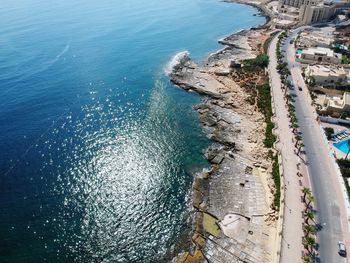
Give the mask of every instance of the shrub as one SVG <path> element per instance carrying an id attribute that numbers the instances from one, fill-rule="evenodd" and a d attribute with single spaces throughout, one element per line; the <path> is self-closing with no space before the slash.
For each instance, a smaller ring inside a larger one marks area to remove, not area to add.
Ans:
<path id="1" fill-rule="evenodd" d="M 330 140 L 332 135 L 334 134 L 334 129 L 330 127 L 325 127 L 324 130 L 328 140 Z"/>
<path id="2" fill-rule="evenodd" d="M 281 190 L 280 169 L 279 171 L 279 168 L 278 157 L 276 154 L 273 158 L 272 175 L 274 182 L 276 190 L 274 197 L 273 204 L 276 210 L 279 210 L 280 206 Z"/>
<path id="3" fill-rule="evenodd" d="M 343 177 L 345 177 L 349 178 L 350 176 L 350 160 L 342 159 L 338 159 L 340 160 L 337 160 L 341 172 Z"/>
<path id="4" fill-rule="evenodd" d="M 257 56 L 257 57 L 253 59 L 249 59 L 243 60 L 243 64 L 248 66 L 252 66 L 267 67 L 269 62 L 269 58 L 267 54 L 264 53 Z"/>

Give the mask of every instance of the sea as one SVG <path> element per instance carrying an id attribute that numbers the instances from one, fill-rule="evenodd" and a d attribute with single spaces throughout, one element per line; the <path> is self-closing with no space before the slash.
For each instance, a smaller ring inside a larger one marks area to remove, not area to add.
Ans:
<path id="1" fill-rule="evenodd" d="M 209 166 L 202 153 L 210 143 L 200 127 L 198 114 L 192 107 L 202 100 L 198 95 L 186 92 L 171 84 L 165 72 L 170 67 L 169 63 L 176 54 L 187 50 L 196 62 L 200 63 L 211 53 L 222 47 L 216 41 L 227 34 L 263 24 L 265 17 L 254 16 L 258 11 L 250 6 L 222 2 L 218 0 L 130 0 L 126 1 L 116 0 L 1 0 L 0 5 L 0 263 L 75 262 L 135 262 L 148 263 L 167 262 L 172 254 L 177 253 L 188 238 L 192 220 L 191 189 L 194 176 Z"/>

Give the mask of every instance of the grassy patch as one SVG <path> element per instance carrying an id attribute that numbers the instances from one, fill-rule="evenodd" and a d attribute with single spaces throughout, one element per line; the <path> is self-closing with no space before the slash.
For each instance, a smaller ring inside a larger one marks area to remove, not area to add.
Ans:
<path id="1" fill-rule="evenodd" d="M 214 236 L 218 237 L 220 235 L 221 231 L 217 223 L 218 221 L 218 219 L 207 213 L 203 213 L 203 226 L 206 232 L 207 232 Z"/>

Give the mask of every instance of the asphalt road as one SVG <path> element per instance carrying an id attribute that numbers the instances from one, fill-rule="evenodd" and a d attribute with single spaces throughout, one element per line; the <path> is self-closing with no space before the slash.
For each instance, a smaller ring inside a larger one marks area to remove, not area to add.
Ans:
<path id="1" fill-rule="evenodd" d="M 299 31 L 304 28 L 299 28 L 294 31 L 289 36 L 282 47 L 285 53 L 291 74 L 291 79 L 295 88 L 293 92 L 298 95 L 295 98 L 296 114 L 298 118 L 299 130 L 302 132 L 303 142 L 305 146 L 307 166 L 311 183 L 313 194 L 316 200 L 316 221 L 322 228 L 317 235 L 317 239 L 319 246 L 319 262 L 329 263 L 333 263 L 347 262 L 346 259 L 338 255 L 338 249 L 337 245 L 338 241 L 344 241 L 348 244 L 348 226 L 346 209 L 341 187 L 336 173 L 336 169 L 329 155 L 328 148 L 324 141 L 320 131 L 320 127 L 316 120 L 316 115 L 312 106 L 310 97 L 301 74 L 301 69 L 299 63 L 295 62 L 295 51 L 294 44 L 290 44 L 290 40 L 294 39 Z M 302 88 L 301 92 L 298 87 Z"/>

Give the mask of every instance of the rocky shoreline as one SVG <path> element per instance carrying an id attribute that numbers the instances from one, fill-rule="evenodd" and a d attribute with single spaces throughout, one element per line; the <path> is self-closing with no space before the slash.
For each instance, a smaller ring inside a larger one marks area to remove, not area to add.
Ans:
<path id="1" fill-rule="evenodd" d="M 263 143 L 266 123 L 263 114 L 258 110 L 256 105 L 248 103 L 250 96 L 235 80 L 235 67 L 239 68 L 239 61 L 254 57 L 262 51 L 262 44 L 269 37 L 268 28 L 270 18 L 267 23 L 260 27 L 235 33 L 219 41 L 225 47 L 213 54 L 201 65 L 194 63 L 186 52 L 181 55 L 169 75 L 170 80 L 175 84 L 188 91 L 192 91 L 204 96 L 201 104 L 195 107 L 199 114 L 202 127 L 213 143 L 205 152 L 205 156 L 211 164 L 211 170 L 194 178 L 192 196 L 193 206 L 196 210 L 192 240 L 194 246 L 188 251 L 175 258 L 172 262 L 235 262 L 241 260 L 245 262 L 274 262 L 276 232 L 275 234 L 276 214 L 271 205 L 274 189 L 270 174 L 271 170 L 271 162 L 267 157 L 269 153 Z M 269 16 L 265 9 L 254 2 L 244 2 L 254 6 L 258 5 L 265 16 Z M 257 79 L 264 78 L 263 74 Z"/>

